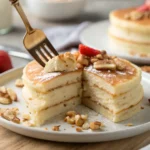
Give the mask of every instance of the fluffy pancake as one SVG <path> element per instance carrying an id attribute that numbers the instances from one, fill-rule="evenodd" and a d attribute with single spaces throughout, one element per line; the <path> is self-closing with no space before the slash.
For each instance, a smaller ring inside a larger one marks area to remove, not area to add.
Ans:
<path id="1" fill-rule="evenodd" d="M 143 92 L 142 88 L 140 84 L 141 78 L 141 71 L 138 67 L 127 61 L 122 59 L 116 58 L 118 63 L 124 66 L 124 68 L 122 71 L 114 70 L 116 71 L 108 70 L 98 70 L 94 69 L 92 65 L 81 70 L 77 70 L 70 72 L 62 72 L 46 73 L 43 69 L 37 62 L 33 61 L 31 62 L 24 68 L 23 75 L 24 86 L 23 91 L 23 96 L 26 102 L 29 111 L 31 115 L 32 120 L 36 126 L 42 125 L 46 121 L 59 114 L 73 108 L 78 105 L 82 103 L 87 106 L 107 117 L 114 121 L 114 122 L 123 120 L 130 117 L 139 111 L 139 104 L 143 96 Z M 84 90 L 84 92 L 81 91 Z"/>
<path id="2" fill-rule="evenodd" d="M 114 95 L 116 95 L 127 92 L 128 91 L 133 88 L 140 83 L 141 77 L 141 71 L 139 68 L 127 61 L 122 59 L 118 59 L 126 65 L 126 69 L 123 71 L 115 71 L 115 72 L 107 70 L 105 71 L 97 70 L 95 69 L 91 66 L 84 69 L 83 76 L 84 80 L 89 82 L 90 85 L 95 85 L 102 89 L 103 89 Z"/>
<path id="3" fill-rule="evenodd" d="M 131 117 L 136 114 L 136 113 L 140 111 L 141 107 L 141 101 L 135 105 L 133 106 L 131 106 L 127 109 L 125 109 L 118 113 L 114 113 L 108 109 L 108 108 L 101 105 L 94 101 L 89 98 L 83 98 L 82 103 L 86 106 L 97 112 L 101 114 L 105 117 L 113 121 L 114 122 L 119 122 L 127 119 Z"/>
<path id="4" fill-rule="evenodd" d="M 22 77 L 25 84 L 35 89 L 40 92 L 46 92 L 65 85 L 68 84 L 70 84 L 75 83 L 81 81 L 81 77 L 82 71 L 80 70 L 78 70 L 70 72 L 62 72 L 46 73 L 44 72 L 43 67 L 40 66 L 36 61 L 32 61 L 24 68 L 23 73 L 23 77 Z"/>
<path id="5" fill-rule="evenodd" d="M 130 31 L 133 31 L 145 34 L 150 34 L 150 19 L 146 18 L 139 20 L 129 20 L 124 18 L 125 14 L 130 13 L 131 13 L 131 12 L 136 10 L 136 8 L 129 8 L 125 9 L 122 9 L 116 10 L 110 13 L 110 21 L 112 25 L 116 25 L 115 26 L 124 28 Z"/>
<path id="6" fill-rule="evenodd" d="M 133 11 L 137 11 L 136 8 L 128 8 L 126 9 L 116 10 L 110 13 L 110 19 L 111 25 L 109 29 L 110 46 L 112 51 L 113 52 L 118 53 L 119 50 L 129 54 L 132 55 L 137 55 L 143 57 L 150 57 L 150 18 L 144 16 L 142 19 L 132 20 L 134 19 L 129 19 L 125 18 L 125 15 L 132 13 Z"/>

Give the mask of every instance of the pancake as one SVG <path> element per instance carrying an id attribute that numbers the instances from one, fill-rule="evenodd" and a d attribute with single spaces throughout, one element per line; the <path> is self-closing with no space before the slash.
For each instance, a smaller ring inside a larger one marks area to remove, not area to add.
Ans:
<path id="1" fill-rule="evenodd" d="M 67 72 L 58 72 L 46 73 L 42 67 L 38 63 L 34 61 L 30 62 L 23 70 L 23 79 L 24 85 L 23 92 L 23 96 L 26 102 L 29 111 L 31 115 L 31 119 L 36 126 L 39 126 L 43 124 L 47 121 L 59 114 L 71 109 L 73 109 L 78 105 L 82 104 L 89 107 L 115 122 L 124 120 L 132 116 L 139 111 L 140 102 L 143 96 L 143 90 L 140 84 L 141 78 L 141 71 L 138 67 L 127 61 L 123 59 L 115 58 L 116 62 L 123 65 L 124 69 L 119 71 L 120 70 L 100 70 L 94 69 L 94 65 L 90 65 L 82 69 L 77 69 L 73 71 Z"/>
<path id="2" fill-rule="evenodd" d="M 109 28 L 109 33 L 110 45 L 112 52 L 118 53 L 119 50 L 131 55 L 137 55 L 141 57 L 150 57 L 150 18 L 145 16 L 140 19 L 129 19 L 125 18 L 125 15 L 127 15 L 137 11 L 137 8 L 126 8 L 128 9 L 124 9 L 116 10 L 110 13 L 110 19 L 111 25 Z"/>

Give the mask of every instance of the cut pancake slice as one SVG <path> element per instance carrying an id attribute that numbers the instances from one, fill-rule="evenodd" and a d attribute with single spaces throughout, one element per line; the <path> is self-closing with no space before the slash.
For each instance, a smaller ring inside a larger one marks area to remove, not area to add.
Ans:
<path id="1" fill-rule="evenodd" d="M 141 77 L 141 73 L 140 69 L 136 66 L 127 61 L 123 60 L 120 61 L 127 65 L 126 70 L 119 72 L 121 71 L 114 71 L 116 72 L 105 70 L 107 71 L 103 70 L 104 71 L 94 69 L 91 65 L 90 67 L 84 69 L 83 76 L 84 81 L 88 82 L 90 86 L 95 85 L 101 89 L 102 89 L 113 95 L 118 95 L 122 93 L 125 93 L 129 91 L 133 88 L 134 88 L 140 83 Z"/>
<path id="2" fill-rule="evenodd" d="M 129 106 L 137 104 L 142 98 L 143 96 L 143 90 L 141 85 L 139 85 L 136 87 L 125 93 L 118 95 L 113 95 L 108 93 L 102 89 L 101 89 L 96 86 L 89 86 L 87 82 L 86 84 L 84 81 L 84 86 L 83 97 L 91 97 L 91 99 L 99 104 L 100 104 L 107 107 L 110 110 L 116 113 L 119 112 L 124 109 L 128 108 Z"/>
<path id="3" fill-rule="evenodd" d="M 26 86 L 23 89 L 24 96 L 26 92 L 27 95 L 30 95 L 30 98 L 25 102 L 29 103 L 29 110 L 33 112 L 39 111 L 43 109 L 54 105 L 62 102 L 63 101 L 70 99 L 70 98 L 80 96 L 81 98 L 82 91 L 81 86 L 81 82 L 77 82 L 77 83 L 72 84 L 57 88 L 53 90 L 49 91 L 46 93 L 38 92 L 33 89 Z"/>
<path id="4" fill-rule="evenodd" d="M 31 95 L 29 94 L 32 94 L 27 92 L 30 92 L 25 89 L 23 89 L 23 96 L 25 100 L 27 103 L 27 107 L 28 107 L 31 114 L 31 118 L 32 122 L 36 125 L 34 126 L 39 126 L 43 124 L 48 120 L 54 117 L 55 116 L 60 114 L 68 110 L 73 109 L 73 108 L 81 103 L 81 98 L 80 96 L 76 96 L 69 98 L 71 99 L 62 100 L 61 102 L 57 103 L 54 105 L 48 106 L 45 108 L 41 110 L 38 110 L 34 111 L 36 110 L 31 108 L 35 107 L 32 105 L 34 104 L 30 102 L 33 101 L 29 99 L 31 99 Z M 37 107 L 39 107 L 39 104 L 41 103 L 38 103 Z M 37 101 L 40 101 L 40 99 L 37 99 Z"/>
<path id="5" fill-rule="evenodd" d="M 127 119 L 131 117 L 140 111 L 141 107 L 141 101 L 135 105 L 133 106 L 131 106 L 127 109 L 125 109 L 118 113 L 114 113 L 109 110 L 108 108 L 103 106 L 99 104 L 96 103 L 98 102 L 93 101 L 89 98 L 83 98 L 83 99 L 82 103 L 86 106 L 90 108 L 98 113 L 100 113 L 100 114 L 114 122 L 119 122 Z"/>

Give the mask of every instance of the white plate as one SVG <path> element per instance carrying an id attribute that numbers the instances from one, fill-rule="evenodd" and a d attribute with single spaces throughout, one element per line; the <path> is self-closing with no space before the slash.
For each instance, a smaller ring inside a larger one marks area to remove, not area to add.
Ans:
<path id="1" fill-rule="evenodd" d="M 10 130 L 23 135 L 31 137 L 36 138 L 55 141 L 70 142 L 94 142 L 107 141 L 120 139 L 129 137 L 137 135 L 147 131 L 150 130 L 150 116 L 149 118 L 150 110 L 150 106 L 148 102 L 148 98 L 150 98 L 150 91 L 149 93 L 150 85 L 150 79 L 149 81 L 150 76 L 145 73 L 143 73 L 142 84 L 144 87 L 145 94 L 144 97 L 143 105 L 144 109 L 140 110 L 142 111 L 136 115 L 132 118 L 128 120 L 124 121 L 120 123 L 114 123 L 103 117 L 104 116 L 98 115 L 93 111 L 83 106 L 78 106 L 76 109 L 79 113 L 88 114 L 89 118 L 89 121 L 100 121 L 104 123 L 105 127 L 100 131 L 94 132 L 90 130 L 86 130 L 82 132 L 76 132 L 75 128 L 68 124 L 63 121 L 64 115 L 65 114 L 62 114 L 48 122 L 47 124 L 41 127 L 27 127 L 22 124 L 16 124 L 6 120 L 2 118 L 0 118 L 0 124 L 4 127 Z M 1 104 L 0 105 L 1 108 L 6 107 L 4 108 L 13 107 L 18 107 L 21 113 L 27 111 L 25 105 L 24 101 L 22 97 L 22 93 L 20 88 L 15 87 L 14 83 L 16 79 L 21 77 L 22 73 L 22 68 L 18 69 L 16 69 L 5 73 L 5 74 L 0 75 L 0 86 L 3 85 L 13 88 L 17 93 L 19 102 L 15 102 L 9 106 L 5 106 Z M 54 126 L 55 125 L 61 125 L 60 130 L 62 131 L 56 132 L 51 130 L 52 126 Z M 131 127 L 125 126 L 128 123 L 133 123 L 134 126 Z M 47 131 L 43 128 L 47 127 L 48 129 Z"/>
<path id="2" fill-rule="evenodd" d="M 80 41 L 84 44 L 90 47 L 98 49 L 104 49 L 108 51 L 108 53 L 127 59 L 135 63 L 142 64 L 150 64 L 150 58 L 146 58 L 137 56 L 133 56 L 124 52 L 122 52 L 119 48 L 116 53 L 112 52 L 114 53 L 111 52 L 111 47 L 109 45 L 108 30 L 108 26 L 109 28 L 110 23 L 107 19 L 106 21 L 96 22 L 98 23 L 93 24 L 88 27 L 84 29 L 80 35 Z"/>

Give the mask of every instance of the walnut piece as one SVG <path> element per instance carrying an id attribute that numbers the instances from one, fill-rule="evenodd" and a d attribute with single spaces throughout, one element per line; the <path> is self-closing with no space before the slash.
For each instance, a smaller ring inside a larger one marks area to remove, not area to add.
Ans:
<path id="1" fill-rule="evenodd" d="M 83 125 L 85 121 L 82 119 L 80 115 L 76 115 L 75 118 L 75 124 L 78 126 L 82 127 L 82 125 Z"/>
<path id="2" fill-rule="evenodd" d="M 77 132 L 82 132 L 82 128 L 78 127 L 76 129 Z"/>
<path id="3" fill-rule="evenodd" d="M 91 122 L 90 125 L 90 129 L 95 130 L 96 130 L 100 129 L 101 125 L 101 122 L 95 121 L 96 122 Z"/>
<path id="4" fill-rule="evenodd" d="M 100 70 L 102 69 L 107 70 L 116 70 L 116 64 L 112 63 L 108 61 L 106 61 L 100 60 L 102 61 L 98 60 L 100 61 L 95 62 L 93 66 L 95 69 Z"/>
<path id="5" fill-rule="evenodd" d="M 5 105 L 13 103 L 11 102 L 13 101 L 17 101 L 17 97 L 16 93 L 12 90 L 13 89 L 7 88 L 3 86 L 4 87 L 0 87 L 0 103 Z"/>
<path id="6" fill-rule="evenodd" d="M 20 87 L 20 88 L 24 86 L 24 84 L 22 80 L 23 79 L 17 79 L 15 83 L 16 87 Z"/>
<path id="7" fill-rule="evenodd" d="M 59 130 L 60 126 L 60 125 L 56 126 L 53 126 L 52 129 L 54 131 L 59 131 L 60 129 Z"/>
<path id="8" fill-rule="evenodd" d="M 85 122 L 82 126 L 83 131 L 84 130 L 88 130 L 90 126 L 89 127 L 89 123 Z"/>
<path id="9" fill-rule="evenodd" d="M 143 19 L 141 18 L 145 15 L 141 12 L 137 11 L 132 11 L 130 14 L 131 21 L 132 20 L 138 20 Z"/>
<path id="10" fill-rule="evenodd" d="M 17 116 L 17 110 L 12 108 L 11 109 L 7 108 L 8 109 L 3 109 L 3 111 L 1 113 L 1 117 L 9 121 L 11 121 L 18 124 L 20 123 L 20 120 Z"/>

